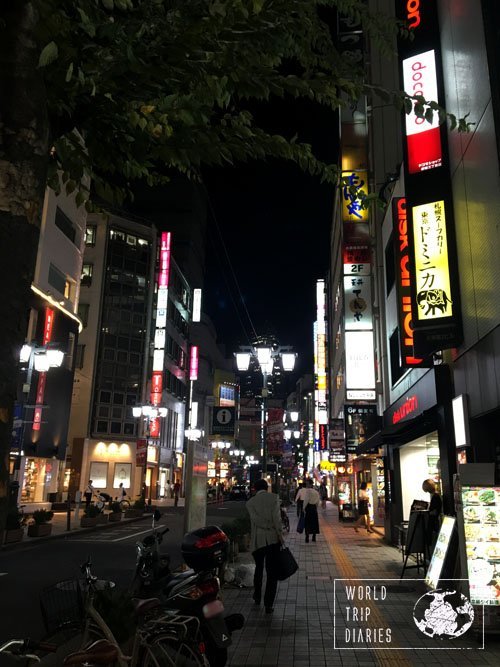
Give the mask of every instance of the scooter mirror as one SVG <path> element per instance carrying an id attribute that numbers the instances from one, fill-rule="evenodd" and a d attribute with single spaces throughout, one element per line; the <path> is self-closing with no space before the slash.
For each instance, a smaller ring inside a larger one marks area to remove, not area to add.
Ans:
<path id="1" fill-rule="evenodd" d="M 159 521 L 162 516 L 161 512 L 157 509 L 154 512 L 153 517 L 155 522 Z"/>

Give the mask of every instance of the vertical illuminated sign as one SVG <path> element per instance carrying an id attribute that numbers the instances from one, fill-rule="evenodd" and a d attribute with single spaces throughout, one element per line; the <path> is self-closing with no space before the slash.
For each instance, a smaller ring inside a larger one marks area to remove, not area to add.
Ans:
<path id="1" fill-rule="evenodd" d="M 401 364 L 402 368 L 423 366 L 423 359 L 414 356 L 413 310 L 411 296 L 410 247 L 407 212 L 406 198 L 402 197 L 393 199 L 393 233 L 395 250 L 396 278 L 398 301 L 398 315 Z"/>
<path id="2" fill-rule="evenodd" d="M 360 194 L 368 195 L 368 176 L 367 171 L 352 170 L 342 172 L 343 183 L 342 186 L 342 214 L 344 222 L 367 222 L 369 217 L 367 208 L 362 208 Z"/>
<path id="3" fill-rule="evenodd" d="M 201 316 L 201 302 L 202 290 L 199 288 L 195 288 L 193 291 L 193 307 L 192 322 L 200 322 Z"/>
<path id="4" fill-rule="evenodd" d="M 453 303 L 451 299 L 451 290 L 444 200 L 412 207 L 414 242 L 416 293 L 416 298 L 418 309 L 417 316 L 419 320 L 430 320 L 453 316 Z"/>
<path id="5" fill-rule="evenodd" d="M 159 266 L 157 284 L 157 304 L 154 337 L 153 370 L 151 378 L 150 401 L 153 406 L 160 405 L 162 398 L 164 361 L 166 338 L 166 325 L 168 301 L 168 292 L 171 256 L 171 232 L 162 232 L 160 236 L 159 257 Z M 160 420 L 158 416 L 149 420 L 149 436 L 157 439 L 160 435 Z"/>
<path id="6" fill-rule="evenodd" d="M 41 427 L 43 405 L 47 374 L 46 372 L 40 372 L 38 379 L 32 430 L 35 431 L 39 431 Z M 51 342 L 54 319 L 54 310 L 47 308 L 45 310 L 45 318 L 43 334 L 43 345 L 47 345 Z"/>
<path id="7" fill-rule="evenodd" d="M 325 280 L 318 280 L 316 284 L 317 318 L 315 333 L 315 355 L 316 361 L 315 394 L 315 437 L 319 439 L 319 425 L 324 425 L 328 423 L 327 399 L 326 350 L 326 321 Z"/>
<path id="8" fill-rule="evenodd" d="M 199 354 L 199 350 L 198 346 L 192 346 L 190 352 L 190 366 L 189 379 L 192 381 L 196 381 L 198 378 Z"/>
<path id="9" fill-rule="evenodd" d="M 440 130 L 438 113 L 434 113 L 432 122 L 428 122 L 425 118 L 417 116 L 413 110 L 405 118 L 407 148 L 408 170 L 410 174 L 442 166 L 442 151 Z M 402 61 L 404 90 L 410 96 L 420 95 L 429 101 L 437 101 L 438 97 L 435 51 L 430 50 L 406 59 Z"/>

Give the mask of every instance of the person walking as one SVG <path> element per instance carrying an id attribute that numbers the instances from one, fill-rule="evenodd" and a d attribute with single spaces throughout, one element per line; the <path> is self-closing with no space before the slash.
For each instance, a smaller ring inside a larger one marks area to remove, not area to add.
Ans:
<path id="1" fill-rule="evenodd" d="M 299 483 L 298 490 L 295 499 L 296 504 L 297 508 L 297 517 L 299 518 L 303 511 L 303 507 L 305 494 L 306 491 L 304 483 Z"/>
<path id="2" fill-rule="evenodd" d="M 357 527 L 363 524 L 365 526 L 368 533 L 372 533 L 374 532 L 371 528 L 370 524 L 369 511 L 369 495 L 367 491 L 367 483 L 362 481 L 358 494 L 358 517 L 357 521 L 353 524 L 355 531 L 359 532 Z"/>
<path id="3" fill-rule="evenodd" d="M 174 484 L 174 506 L 176 507 L 178 506 L 180 491 L 181 486 L 179 482 L 177 480 Z"/>
<path id="4" fill-rule="evenodd" d="M 118 502 L 120 502 L 124 500 L 127 494 L 127 492 L 122 483 L 119 484 L 118 499 L 117 497 Z"/>
<path id="5" fill-rule="evenodd" d="M 326 484 L 326 480 L 324 477 L 319 488 L 319 494 L 321 502 L 321 506 L 324 511 L 326 508 L 326 502 L 328 498 L 328 489 Z"/>
<path id="6" fill-rule="evenodd" d="M 320 496 L 314 487 L 313 480 L 309 479 L 306 487 L 304 497 L 304 505 L 303 505 L 305 517 L 304 524 L 305 538 L 305 542 L 309 544 L 309 536 L 312 535 L 312 541 L 316 543 L 316 535 L 319 534 L 318 506 L 320 502 Z"/>
<path id="7" fill-rule="evenodd" d="M 254 586 L 253 598 L 256 605 L 260 605 L 262 587 L 264 564 L 266 568 L 266 585 L 264 595 L 264 604 L 266 613 L 270 614 L 274 611 L 273 605 L 277 589 L 277 580 L 275 572 L 275 562 L 282 543 L 284 542 L 280 512 L 279 499 L 276 494 L 268 493 L 268 483 L 263 479 L 259 479 L 255 484 L 256 494 L 245 504 L 250 517 L 251 527 L 250 547 L 255 563 Z"/>
<path id="8" fill-rule="evenodd" d="M 86 488 L 84 493 L 85 499 L 85 509 L 88 510 L 90 506 L 95 490 L 93 486 L 93 480 L 89 480 Z"/>

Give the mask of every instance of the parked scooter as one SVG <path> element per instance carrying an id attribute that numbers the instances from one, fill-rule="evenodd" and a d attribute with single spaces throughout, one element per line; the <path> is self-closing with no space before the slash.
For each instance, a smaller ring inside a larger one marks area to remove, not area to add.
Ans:
<path id="1" fill-rule="evenodd" d="M 228 538 L 220 528 L 212 526 L 193 531 L 185 535 L 181 548 L 185 562 L 191 569 L 177 573 L 171 573 L 169 556 L 160 553 L 160 545 L 169 529 L 157 530 L 156 523 L 162 516 L 158 510 L 153 513 L 152 532 L 141 541 L 136 543 L 137 554 L 135 574 L 132 584 L 132 593 L 140 597 L 159 597 L 165 606 L 198 618 L 205 645 L 206 655 L 211 667 L 225 667 L 227 660 L 227 649 L 231 642 L 231 632 L 242 628 L 245 618 L 240 614 L 224 615 L 224 607 L 220 597 L 220 580 L 218 574 L 228 557 Z"/>

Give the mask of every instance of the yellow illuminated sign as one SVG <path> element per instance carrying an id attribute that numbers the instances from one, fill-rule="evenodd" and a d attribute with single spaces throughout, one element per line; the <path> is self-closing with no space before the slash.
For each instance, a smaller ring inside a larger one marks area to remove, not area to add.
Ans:
<path id="1" fill-rule="evenodd" d="M 336 464 L 328 461 L 321 461 L 320 464 L 320 469 L 323 470 L 333 471 L 336 470 Z"/>
<path id="2" fill-rule="evenodd" d="M 368 194 L 368 175 L 367 171 L 358 171 L 351 170 L 342 172 L 342 218 L 344 222 L 367 222 L 369 218 L 368 213 L 368 209 L 361 208 L 361 200 L 358 193 Z"/>
<path id="3" fill-rule="evenodd" d="M 453 316 L 451 293 L 444 200 L 422 205 L 412 207 L 413 221 L 415 262 L 417 313 L 418 320 L 422 321 Z"/>

